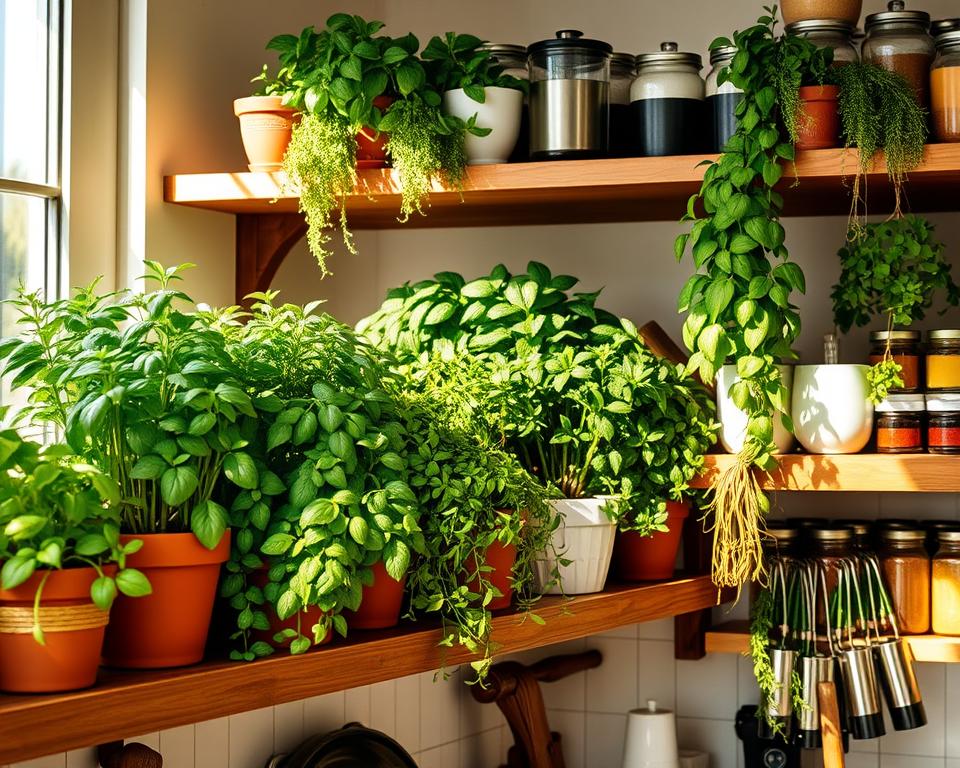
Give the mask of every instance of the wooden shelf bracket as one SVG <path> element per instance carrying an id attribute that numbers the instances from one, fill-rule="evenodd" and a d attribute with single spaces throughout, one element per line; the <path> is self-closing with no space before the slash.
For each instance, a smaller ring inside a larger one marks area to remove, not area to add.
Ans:
<path id="1" fill-rule="evenodd" d="M 241 213 L 236 215 L 236 302 L 243 305 L 245 297 L 251 293 L 269 289 L 278 268 L 294 245 L 305 235 L 308 225 L 300 213 Z"/>

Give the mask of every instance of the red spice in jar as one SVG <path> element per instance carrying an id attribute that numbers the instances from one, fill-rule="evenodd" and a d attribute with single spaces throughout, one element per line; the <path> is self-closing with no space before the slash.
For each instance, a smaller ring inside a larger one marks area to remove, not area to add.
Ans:
<path id="1" fill-rule="evenodd" d="M 955 453 L 960 453 L 960 426 L 936 426 L 932 423 L 928 430 L 928 442 L 930 452 L 950 454 Z"/>
<path id="2" fill-rule="evenodd" d="M 960 454 L 960 394 L 952 394 L 947 393 L 938 395 L 927 394 L 926 401 L 928 412 L 928 424 L 927 433 L 928 449 L 931 453 L 946 454 Z"/>
<path id="3" fill-rule="evenodd" d="M 881 453 L 906 453 L 919 452 L 923 450 L 920 413 L 882 413 L 878 415 L 876 434 L 877 451 Z"/>

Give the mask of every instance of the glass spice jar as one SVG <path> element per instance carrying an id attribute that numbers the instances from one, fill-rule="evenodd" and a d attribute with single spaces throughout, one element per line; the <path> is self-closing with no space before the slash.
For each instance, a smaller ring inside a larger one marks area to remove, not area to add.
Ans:
<path id="1" fill-rule="evenodd" d="M 929 33 L 930 15 L 924 11 L 907 10 L 903 0 L 891 0 L 887 4 L 887 11 L 867 15 L 865 22 L 866 37 L 862 47 L 863 60 L 903 76 L 911 86 L 918 104 L 925 110 L 930 109 L 930 67 L 936 54 L 934 42 Z"/>
<path id="2" fill-rule="evenodd" d="M 921 333 L 917 331 L 899 330 L 890 331 L 870 331 L 871 346 L 868 363 L 872 366 L 884 361 L 888 343 L 892 359 L 901 366 L 902 387 L 889 389 L 890 393 L 916 392 L 920 390 L 920 364 L 921 360 L 920 349 Z"/>
<path id="3" fill-rule="evenodd" d="M 924 634 L 930 629 L 930 603 L 931 571 L 930 558 L 924 546 L 926 534 L 920 530 L 889 529 L 883 532 L 883 550 L 881 554 L 881 566 L 893 605 L 894 613 L 900 632 L 908 634 Z"/>
<path id="4" fill-rule="evenodd" d="M 921 394 L 890 395 L 875 407 L 876 414 L 875 431 L 876 449 L 878 453 L 917 453 L 924 451 L 922 426 L 925 409 L 925 397 Z"/>
<path id="5" fill-rule="evenodd" d="M 926 395 L 926 406 L 928 415 L 927 424 L 927 444 L 929 453 L 944 454 L 960 454 L 960 394 Z"/>
<path id="6" fill-rule="evenodd" d="M 956 531 L 960 532 L 960 522 L 952 520 L 946 520 L 938 519 L 936 520 L 924 520 L 922 524 L 926 534 L 926 549 L 932 556 L 937 552 L 939 545 L 938 536 L 941 531 Z"/>
<path id="7" fill-rule="evenodd" d="M 833 66 L 858 62 L 860 57 L 853 41 L 853 36 L 856 30 L 855 25 L 840 20 L 830 19 L 809 19 L 791 23 L 785 26 L 785 32 L 792 35 L 805 37 L 819 48 L 833 48 Z"/>
<path id="8" fill-rule="evenodd" d="M 707 76 L 705 83 L 706 102 L 712 125 L 712 133 L 710 151 L 720 153 L 737 129 L 736 109 L 745 96 L 729 79 L 721 85 L 718 81 L 720 72 L 729 66 L 737 50 L 736 46 L 721 46 L 710 51 L 711 69 Z"/>
<path id="9" fill-rule="evenodd" d="M 928 392 L 960 391 L 960 330 L 929 330 L 926 357 L 926 388 Z"/>
<path id="10" fill-rule="evenodd" d="M 813 555 L 820 565 L 824 574 L 828 595 L 832 595 L 837 588 L 841 563 L 849 559 L 853 553 L 853 532 L 850 528 L 832 527 L 834 528 L 821 527 L 808 529 L 812 545 Z M 817 607 L 817 623 L 822 626 L 825 622 L 825 606 L 823 600 L 818 600 Z"/>
<path id="11" fill-rule="evenodd" d="M 932 595 L 931 620 L 933 631 L 938 634 L 947 635 L 960 635 L 960 530 L 940 530 L 938 534 L 938 550 L 932 562 Z"/>
<path id="12" fill-rule="evenodd" d="M 939 34 L 936 39 L 937 55 L 930 72 L 930 104 L 933 134 L 936 140 L 942 142 L 960 142 L 960 28 Z"/>

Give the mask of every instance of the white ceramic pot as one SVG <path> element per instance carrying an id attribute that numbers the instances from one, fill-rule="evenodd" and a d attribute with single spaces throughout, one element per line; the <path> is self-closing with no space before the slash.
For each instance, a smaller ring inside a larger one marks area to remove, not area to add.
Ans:
<path id="1" fill-rule="evenodd" d="M 493 129 L 490 133 L 482 137 L 467 133 L 464 139 L 468 165 L 506 163 L 516 144 L 519 136 L 523 93 L 515 89 L 491 86 L 484 88 L 485 100 L 482 104 L 473 100 L 461 89 L 446 91 L 443 96 L 443 109 L 445 113 L 467 120 L 476 113 L 478 127 Z"/>
<path id="2" fill-rule="evenodd" d="M 647 700 L 647 708 L 631 710 L 628 714 L 626 737 L 624 747 L 623 768 L 680 768 L 675 716 L 672 711 L 658 708 L 655 700 Z"/>
<path id="3" fill-rule="evenodd" d="M 576 595 L 597 592 L 603 590 L 613 553 L 616 525 L 603 509 L 609 500 L 599 498 L 551 500 L 550 504 L 562 521 L 554 532 L 552 542 L 554 551 L 549 551 L 536 561 L 537 576 L 541 591 L 550 594 Z M 553 578 L 554 569 L 558 570 L 561 583 L 548 586 Z M 569 565 L 560 565 L 560 559 L 569 561 Z"/>
<path id="4" fill-rule="evenodd" d="M 716 393 L 718 417 L 721 425 L 720 442 L 726 452 L 736 454 L 741 450 L 745 439 L 748 420 L 746 413 L 735 405 L 729 394 L 731 386 L 739 380 L 736 370 L 736 365 L 723 365 L 717 375 L 716 382 Z M 780 416 L 775 416 L 774 421 L 774 440 L 779 453 L 786 453 L 792 450 L 794 443 L 794 436 L 784 427 Z M 792 365 L 778 365 L 782 381 L 786 388 L 785 408 L 790 408 L 794 374 Z"/>
<path id="5" fill-rule="evenodd" d="M 824 364 L 820 365 L 800 365 L 795 367 L 792 415 L 797 438 L 806 451 L 816 454 L 844 454 L 855 453 L 863 449 L 870 439 L 873 423 L 873 406 L 868 398 L 867 365 Z"/>

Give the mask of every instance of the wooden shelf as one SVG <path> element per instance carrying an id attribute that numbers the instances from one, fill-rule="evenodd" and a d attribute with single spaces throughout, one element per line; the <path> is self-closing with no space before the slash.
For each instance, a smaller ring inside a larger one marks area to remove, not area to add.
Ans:
<path id="1" fill-rule="evenodd" d="M 183 669 L 141 672 L 103 671 L 97 686 L 89 690 L 58 695 L 0 696 L 0 765 L 45 755 L 368 684 L 469 661 L 471 656 L 459 647 L 447 650 L 445 659 L 437 645 L 440 635 L 436 625 L 416 624 L 383 631 L 353 632 L 349 638 L 301 656 L 279 655 L 251 663 L 214 661 Z M 610 586 L 605 592 L 565 599 L 551 596 L 543 599 L 535 612 L 547 622 L 542 627 L 520 614 L 499 615 L 494 620 L 493 639 L 501 645 L 498 653 L 508 653 L 583 637 L 621 626 L 699 611 L 717 604 L 719 595 L 709 576 L 679 577 L 670 581 L 628 586 Z"/>
<path id="2" fill-rule="evenodd" d="M 359 189 L 348 199 L 347 210 L 351 228 L 441 227 L 663 220 L 676 220 L 685 212 L 687 198 L 699 188 L 703 171 L 699 163 L 716 155 L 686 156 L 522 163 L 469 167 L 462 194 L 436 186 L 426 216 L 414 216 L 403 225 L 397 221 L 399 199 L 395 173 L 390 169 L 361 171 Z M 164 198 L 167 202 L 236 214 L 297 213 L 297 198 L 282 195 L 283 174 L 239 172 L 170 175 L 164 178 Z M 781 185 L 786 195 L 785 213 L 789 215 L 846 214 L 850 206 L 847 180 L 857 165 L 856 150 L 830 149 L 798 153 L 796 168 L 799 185 L 788 170 Z M 924 163 L 911 174 L 908 189 L 910 208 L 916 211 L 956 210 L 955 192 L 960 181 L 960 144 L 927 145 Z M 870 172 L 870 197 L 873 210 L 889 208 L 885 166 L 881 159 Z"/>
<path id="3" fill-rule="evenodd" d="M 778 457 L 781 466 L 771 474 L 760 475 L 762 487 L 766 490 L 799 491 L 943 492 L 960 492 L 960 456 L 925 454 L 879 454 L 821 455 L 787 454 Z M 736 456 L 729 454 L 711 454 L 706 457 L 705 472 L 691 484 L 695 487 L 705 488 L 710 486 L 715 476 L 735 462 Z"/>
<path id="4" fill-rule="evenodd" d="M 932 662 L 960 663 L 960 637 L 946 636 L 929 634 L 905 636 L 916 661 Z M 747 621 L 732 621 L 717 626 L 706 632 L 706 649 L 708 653 L 746 653 L 748 649 L 749 632 Z"/>

